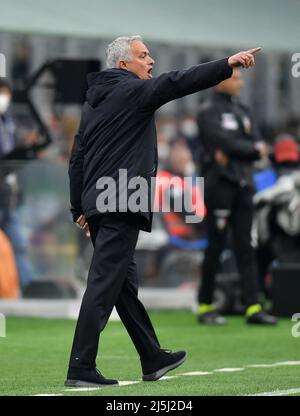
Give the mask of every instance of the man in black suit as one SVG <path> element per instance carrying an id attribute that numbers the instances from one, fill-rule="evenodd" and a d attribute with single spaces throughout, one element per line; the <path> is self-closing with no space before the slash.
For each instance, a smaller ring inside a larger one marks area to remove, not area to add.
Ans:
<path id="1" fill-rule="evenodd" d="M 101 72 L 89 74 L 87 98 L 83 108 L 80 126 L 74 142 L 69 169 L 72 218 L 91 236 L 94 247 L 94 253 L 75 333 L 66 382 L 66 386 L 82 386 L 116 384 L 117 380 L 107 380 L 96 368 L 96 359 L 100 334 L 107 322 L 114 306 L 126 328 L 140 357 L 144 381 L 157 380 L 167 372 L 179 366 L 185 360 L 186 354 L 183 350 L 173 353 L 161 348 L 148 315 L 138 298 L 138 285 L 134 252 L 140 229 L 150 232 L 152 220 L 151 203 L 153 192 L 151 179 L 155 178 L 157 169 L 157 147 L 154 114 L 159 107 L 170 101 L 213 86 L 230 77 L 234 66 L 254 66 L 254 54 L 259 48 L 237 54 L 227 58 L 192 67 L 186 70 L 169 72 L 156 78 L 152 77 L 153 60 L 140 36 L 118 38 L 109 45 L 107 51 L 107 69 Z M 134 190 L 126 184 L 143 178 L 144 190 L 141 209 L 131 209 L 130 204 L 134 198 Z M 120 171 L 126 172 L 126 183 L 120 177 Z M 108 177 L 108 188 L 102 185 Z"/>

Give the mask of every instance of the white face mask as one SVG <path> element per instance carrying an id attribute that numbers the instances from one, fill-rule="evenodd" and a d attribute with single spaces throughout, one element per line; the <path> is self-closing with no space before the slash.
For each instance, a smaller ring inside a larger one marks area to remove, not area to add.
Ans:
<path id="1" fill-rule="evenodd" d="M 172 140 L 176 137 L 177 133 L 177 128 L 175 124 L 169 123 L 167 124 L 165 124 L 162 129 L 163 134 L 170 140 Z"/>
<path id="2" fill-rule="evenodd" d="M 181 132 L 188 138 L 192 138 L 198 135 L 198 128 L 197 123 L 193 120 L 186 120 L 182 122 L 181 127 Z"/>
<path id="3" fill-rule="evenodd" d="M 169 145 L 164 143 L 160 143 L 162 144 L 158 144 L 158 154 L 160 159 L 165 160 L 168 158 L 170 150 Z"/>
<path id="4" fill-rule="evenodd" d="M 0 114 L 2 114 L 6 113 L 9 107 L 11 100 L 10 96 L 6 94 L 0 94 Z"/>
<path id="5" fill-rule="evenodd" d="M 184 176 L 188 176 L 189 177 L 194 175 L 196 170 L 195 165 L 193 161 L 191 161 L 187 163 L 184 169 Z"/>

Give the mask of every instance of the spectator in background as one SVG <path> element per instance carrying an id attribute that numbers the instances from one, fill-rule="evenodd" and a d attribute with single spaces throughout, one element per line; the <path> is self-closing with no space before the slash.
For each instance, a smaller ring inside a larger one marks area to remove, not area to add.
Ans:
<path id="1" fill-rule="evenodd" d="M 295 138 L 287 132 L 276 136 L 273 152 L 273 169 L 269 184 L 266 180 L 266 186 L 254 195 L 254 201 L 256 208 L 256 218 L 257 256 L 259 268 L 261 286 L 265 293 L 266 297 L 271 298 L 270 284 L 271 282 L 269 271 L 273 261 L 285 263 L 297 263 L 300 259 L 300 166 L 300 157 L 299 146 Z"/>
<path id="2" fill-rule="evenodd" d="M 180 135 L 184 137 L 191 152 L 194 161 L 196 162 L 199 160 L 200 152 L 200 147 L 198 138 L 199 134 L 199 131 L 197 122 L 196 117 L 190 114 L 186 114 L 181 120 L 179 125 L 179 129 Z"/>
<path id="3" fill-rule="evenodd" d="M 8 110 L 11 102 L 12 94 L 11 88 L 7 82 L 0 80 L 0 155 L 1 159 L 5 158 L 8 155 L 15 149 L 16 145 L 15 130 L 15 126 L 11 116 Z"/>
<path id="4" fill-rule="evenodd" d="M 201 222 L 191 223 L 186 223 L 186 215 L 192 215 L 191 212 L 186 213 L 185 209 L 184 200 L 191 201 L 192 204 L 201 199 L 200 189 L 195 186 L 187 187 L 184 181 L 184 177 L 193 177 L 195 173 L 195 167 L 191 153 L 184 141 L 177 140 L 170 147 L 169 159 L 164 170 L 159 170 L 157 176 L 156 197 L 155 202 L 160 204 L 159 209 L 163 206 L 170 206 L 169 212 L 163 212 L 163 221 L 170 237 L 179 237 L 186 240 L 195 240 L 197 237 L 197 226 Z M 203 216 L 203 206 L 196 206 L 194 215 Z M 178 178 L 172 187 L 167 186 L 168 182 L 175 178 Z M 177 212 L 175 206 L 183 206 L 182 212 Z M 163 178 L 169 180 L 164 183 Z"/>
<path id="5" fill-rule="evenodd" d="M 173 117 L 166 117 L 162 116 L 164 117 L 159 117 L 156 123 L 157 133 L 158 155 L 158 164 L 160 169 L 165 167 L 168 162 L 171 144 L 175 141 L 178 135 L 178 131 L 176 119 Z"/>
<path id="6" fill-rule="evenodd" d="M 273 154 L 274 160 L 274 165 L 279 175 L 292 172 L 299 169 L 299 160 L 300 150 L 299 145 L 295 137 L 287 133 L 288 134 L 282 134 L 278 135 L 275 139 L 274 150 Z"/>
<path id="7" fill-rule="evenodd" d="M 15 255 L 21 288 L 23 289 L 32 281 L 32 268 L 27 253 L 26 242 L 21 231 L 21 227 L 16 210 L 20 200 L 20 191 L 17 179 L 15 163 L 10 160 L 16 149 L 16 144 L 15 125 L 9 111 L 9 107 L 11 102 L 12 94 L 11 88 L 7 82 L 0 80 L 0 159 L 1 163 L 0 170 L 0 227 L 6 234 L 11 243 Z"/>
<path id="8" fill-rule="evenodd" d="M 44 151 L 50 144 L 50 138 L 46 137 L 43 141 L 40 140 L 41 136 L 37 130 L 33 126 L 31 121 L 25 120 L 20 121 L 21 127 L 18 126 L 18 131 L 22 130 L 21 134 L 17 133 L 16 125 L 9 110 L 12 99 L 12 89 L 10 85 L 6 80 L 0 79 L 0 158 L 3 160 L 30 160 L 38 158 L 44 158 Z"/>

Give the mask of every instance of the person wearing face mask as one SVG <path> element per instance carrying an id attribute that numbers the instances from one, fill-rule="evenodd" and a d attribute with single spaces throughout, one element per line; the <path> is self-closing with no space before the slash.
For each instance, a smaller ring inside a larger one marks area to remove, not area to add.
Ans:
<path id="1" fill-rule="evenodd" d="M 196 118 L 191 115 L 187 115 L 181 120 L 179 130 L 181 135 L 186 139 L 187 143 L 188 146 L 192 154 L 194 162 L 197 163 L 199 156 L 199 143 L 198 141 L 199 131 Z"/>
<path id="2" fill-rule="evenodd" d="M 271 325 L 276 324 L 276 318 L 266 313 L 262 308 L 258 299 L 259 291 L 257 266 L 253 248 L 251 244 L 251 230 L 253 211 L 253 205 L 252 200 L 254 189 L 252 177 L 253 171 L 252 165 L 253 161 L 268 157 L 268 148 L 261 140 L 260 135 L 249 109 L 237 100 L 242 84 L 240 68 L 234 68 L 231 78 L 222 82 L 216 86 L 211 100 L 203 104 L 198 117 L 201 141 L 203 145 L 201 165 L 205 186 L 205 203 L 207 210 L 207 223 L 208 245 L 202 267 L 202 281 L 198 295 L 199 306 L 198 315 L 198 321 L 203 324 L 221 325 L 226 322 L 213 305 L 213 296 L 215 280 L 221 252 L 225 248 L 228 228 L 232 229 L 233 246 L 241 282 L 242 291 L 246 308 L 246 323 L 251 324 L 260 324 Z"/>
<path id="3" fill-rule="evenodd" d="M 1 163 L 0 168 L 0 227 L 4 232 L 8 238 L 12 246 L 14 252 L 21 289 L 25 289 L 31 282 L 33 277 L 32 266 L 28 257 L 25 239 L 21 231 L 21 227 L 16 210 L 20 201 L 20 191 L 17 178 L 15 171 L 16 169 L 12 160 L 16 147 L 17 140 L 15 132 L 16 130 L 14 122 L 9 112 L 9 108 L 12 97 L 12 91 L 10 86 L 6 81 L 0 80 L 0 159 Z"/>
<path id="4" fill-rule="evenodd" d="M 12 93 L 9 84 L 1 80 L 0 83 L 0 158 L 3 159 L 7 155 L 11 153 L 14 149 L 16 144 L 15 135 L 15 126 L 13 122 L 12 118 L 8 111 L 9 105 L 10 107 Z"/>
<path id="5" fill-rule="evenodd" d="M 5 88 L 3 84 L 2 88 L 1 88 L 2 90 L 0 94 L 0 114 L 3 115 L 6 113 L 9 107 L 11 99 L 10 90 Z"/>
<path id="6" fill-rule="evenodd" d="M 15 123 L 10 113 L 9 109 L 12 99 L 12 89 L 10 85 L 6 80 L 0 79 L 0 160 L 32 160 L 40 157 L 40 152 L 50 145 L 51 138 L 48 136 L 41 140 L 40 139 L 40 135 L 34 128 L 29 133 L 25 134 L 21 137 L 17 135 Z"/>

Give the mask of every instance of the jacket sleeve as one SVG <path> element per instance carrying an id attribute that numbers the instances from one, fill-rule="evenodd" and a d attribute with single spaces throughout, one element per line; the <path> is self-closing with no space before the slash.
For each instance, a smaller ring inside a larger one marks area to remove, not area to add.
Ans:
<path id="1" fill-rule="evenodd" d="M 243 138 L 234 137 L 223 128 L 221 124 L 221 120 L 218 111 L 207 111 L 200 116 L 198 120 L 200 135 L 206 143 L 204 143 L 206 146 L 215 149 L 221 149 L 224 153 L 233 158 L 253 161 L 259 159 L 259 152 L 254 145 L 255 141 L 253 142 L 242 139 Z"/>
<path id="2" fill-rule="evenodd" d="M 166 103 L 176 99 L 211 87 L 232 76 L 232 69 L 228 64 L 228 58 L 223 59 L 214 61 L 194 66 L 188 69 L 180 71 L 174 71 L 163 74 L 159 77 L 148 80 L 142 80 L 136 81 L 138 87 L 135 92 L 136 92 L 135 96 L 138 102 L 138 106 L 146 110 L 155 110 Z"/>
<path id="3" fill-rule="evenodd" d="M 71 153 L 68 172 L 69 178 L 69 182 L 71 210 L 73 220 L 75 223 L 80 216 L 83 212 L 81 204 L 81 198 L 83 183 L 83 170 L 84 154 L 83 131 L 83 116 L 82 114 L 80 125 L 77 133 L 74 138 L 74 141 Z"/>

